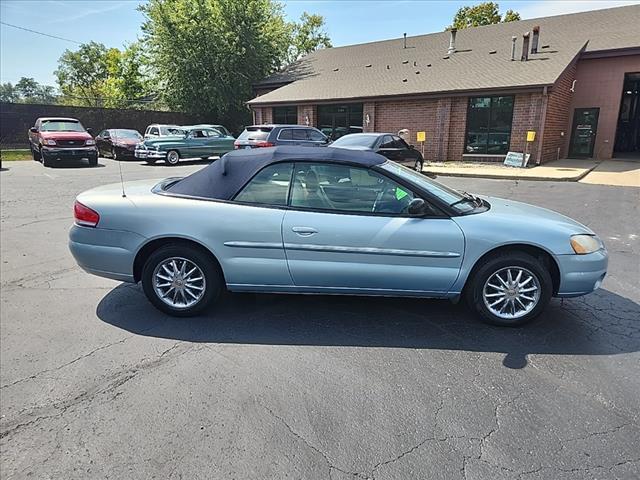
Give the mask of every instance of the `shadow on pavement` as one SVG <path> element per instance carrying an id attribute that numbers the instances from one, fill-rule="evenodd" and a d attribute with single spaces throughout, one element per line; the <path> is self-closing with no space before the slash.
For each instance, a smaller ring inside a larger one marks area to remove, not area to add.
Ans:
<path id="1" fill-rule="evenodd" d="M 564 355 L 610 355 L 640 350 L 640 304 L 602 289 L 587 297 L 562 301 L 555 298 L 542 316 L 532 323 L 520 328 L 499 328 L 480 323 L 466 307 L 441 300 L 377 298 L 338 296 L 246 294 L 224 294 L 217 305 L 204 316 L 183 319 L 170 317 L 158 311 L 147 300 L 139 285 L 121 284 L 106 295 L 99 304 L 96 313 L 102 321 L 136 334 L 194 342 L 249 344 L 368 347 L 455 350 L 504 353 L 503 366 L 518 369 L 526 366 L 528 353 Z"/>

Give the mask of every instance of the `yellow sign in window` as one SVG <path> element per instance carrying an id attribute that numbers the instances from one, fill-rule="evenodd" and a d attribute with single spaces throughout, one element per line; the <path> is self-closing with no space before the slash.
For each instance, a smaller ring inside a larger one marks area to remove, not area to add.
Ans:
<path id="1" fill-rule="evenodd" d="M 536 132 L 534 131 L 527 131 L 527 136 L 526 140 L 527 142 L 531 142 L 535 141 Z"/>
<path id="2" fill-rule="evenodd" d="M 418 131 L 417 134 L 417 141 L 420 142 L 425 142 L 426 140 L 426 132 L 424 131 Z"/>

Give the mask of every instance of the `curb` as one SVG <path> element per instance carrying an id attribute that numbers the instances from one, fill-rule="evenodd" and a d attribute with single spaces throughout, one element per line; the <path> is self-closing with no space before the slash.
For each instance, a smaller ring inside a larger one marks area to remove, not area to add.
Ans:
<path id="1" fill-rule="evenodd" d="M 598 163 L 582 172 L 572 176 L 561 177 L 531 176 L 511 175 L 489 174 L 478 172 L 471 172 L 467 173 L 459 172 L 442 172 L 429 170 L 428 166 L 423 167 L 423 172 L 428 172 L 440 176 L 459 177 L 480 178 L 506 180 L 539 181 L 575 182 L 578 182 L 594 170 L 599 164 Z"/>

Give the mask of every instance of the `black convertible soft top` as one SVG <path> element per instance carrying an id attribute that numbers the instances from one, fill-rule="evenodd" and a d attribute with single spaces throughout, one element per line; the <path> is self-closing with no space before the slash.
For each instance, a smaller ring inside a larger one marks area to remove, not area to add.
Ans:
<path id="1" fill-rule="evenodd" d="M 376 153 L 365 151 L 359 151 L 328 147 L 297 147 L 280 146 L 269 148 L 260 148 L 248 150 L 237 150 L 226 154 L 219 160 L 169 186 L 167 192 L 173 194 L 223 200 L 231 200 L 240 189 L 258 172 L 265 167 L 272 164 L 286 161 L 305 162 L 322 162 L 341 163 L 369 167 L 381 164 L 388 160 L 384 157 Z"/>

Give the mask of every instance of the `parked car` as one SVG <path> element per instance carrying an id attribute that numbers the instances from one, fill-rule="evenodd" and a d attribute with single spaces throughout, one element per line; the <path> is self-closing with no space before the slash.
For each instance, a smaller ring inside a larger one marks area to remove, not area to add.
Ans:
<path id="1" fill-rule="evenodd" d="M 233 150 L 234 137 L 224 135 L 217 129 L 199 127 L 181 127 L 176 131 L 176 135 L 144 140 L 135 147 L 135 157 L 144 160 L 151 165 L 159 160 L 163 160 L 170 165 L 176 165 L 181 159 L 192 158 L 199 158 L 206 159 L 212 156 L 219 156 Z"/>
<path id="2" fill-rule="evenodd" d="M 143 141 L 143 137 L 138 131 L 129 129 L 108 129 L 102 131 L 95 139 L 99 154 L 105 156 L 109 156 L 115 160 L 131 158 L 135 158 L 135 148 L 137 144 Z"/>
<path id="3" fill-rule="evenodd" d="M 539 315 L 552 297 L 582 296 L 599 288 L 607 272 L 608 254 L 602 242 L 591 229 L 555 212 L 510 200 L 461 193 L 375 153 L 335 148 L 278 147 L 234 152 L 187 177 L 125 183 L 124 189 L 130 201 L 122 202 L 122 184 L 98 187 L 78 195 L 75 205 L 75 223 L 70 232 L 70 249 L 78 264 L 89 273 L 126 282 L 140 282 L 150 302 L 168 315 L 193 316 L 210 306 L 224 289 L 235 291 L 374 295 L 466 299 L 484 321 L 501 325 L 519 325 Z"/>
<path id="4" fill-rule="evenodd" d="M 147 139 L 163 137 L 173 136 L 181 134 L 181 127 L 177 125 L 157 124 L 152 124 L 147 127 L 145 131 L 144 138 Z"/>
<path id="5" fill-rule="evenodd" d="M 410 167 L 417 171 L 422 171 L 424 160 L 421 153 L 399 136 L 387 133 L 357 133 L 343 136 L 334 141 L 331 145 L 331 147 L 355 150 L 373 151 L 380 154 L 393 161 Z"/>
<path id="6" fill-rule="evenodd" d="M 199 125 L 194 125 L 190 127 L 193 128 L 198 128 L 196 127 L 205 128 L 211 128 L 219 131 L 223 134 L 227 136 L 233 136 L 230 132 L 225 126 L 216 124 L 197 124 Z"/>
<path id="7" fill-rule="evenodd" d="M 265 147 L 270 147 L 278 145 L 301 146 L 326 146 L 329 142 L 329 138 L 317 129 L 313 127 L 298 125 L 269 124 L 267 125 L 254 125 L 246 127 L 234 144 L 235 149 L 245 149 Z"/>
<path id="8" fill-rule="evenodd" d="M 41 117 L 36 120 L 35 125 L 29 129 L 28 136 L 31 153 L 34 160 L 42 162 L 44 166 L 51 167 L 57 162 L 64 160 L 82 160 L 87 159 L 91 166 L 97 166 L 98 152 L 90 129 L 85 129 L 78 119 L 55 117 Z"/>

